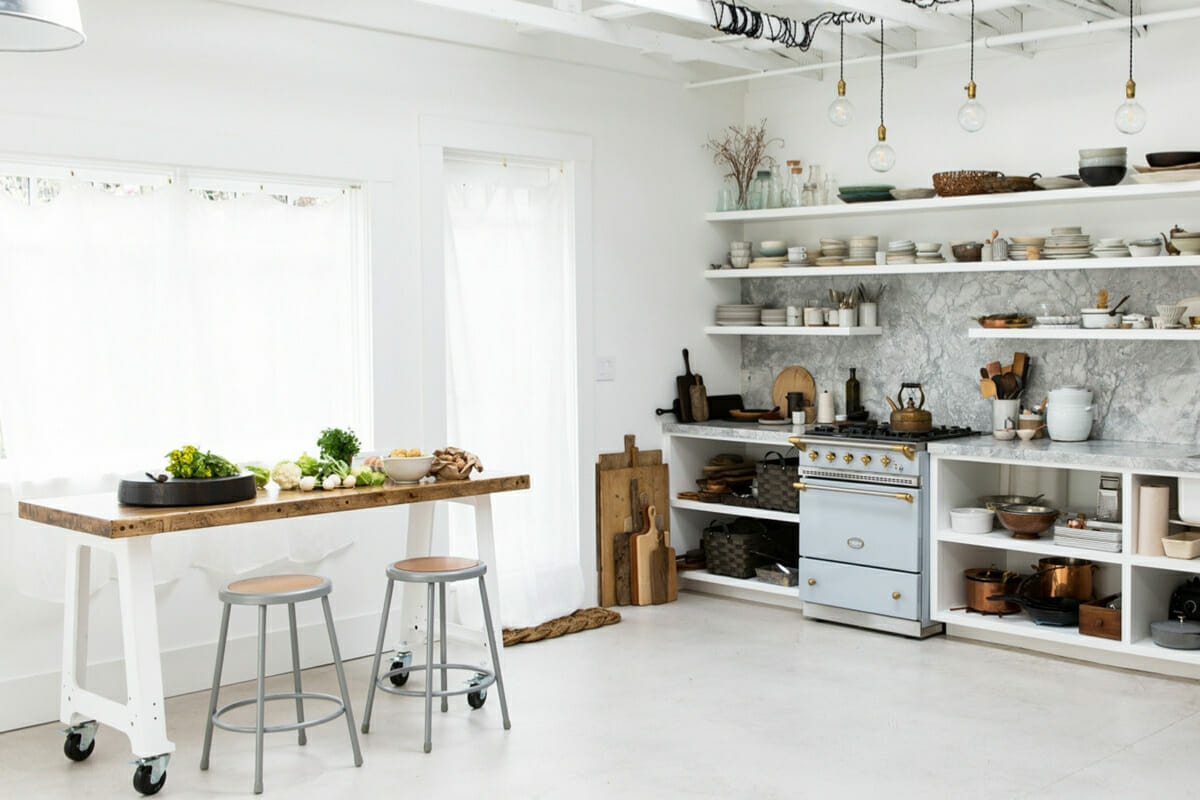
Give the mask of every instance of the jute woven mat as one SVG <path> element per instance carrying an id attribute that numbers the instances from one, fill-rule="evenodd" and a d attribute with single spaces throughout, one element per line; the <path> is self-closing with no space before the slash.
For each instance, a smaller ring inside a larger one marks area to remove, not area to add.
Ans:
<path id="1" fill-rule="evenodd" d="M 617 623 L 621 618 L 618 612 L 599 607 L 578 610 L 569 615 L 557 618 L 533 627 L 503 630 L 503 643 L 506 648 L 520 643 L 537 641 Z"/>

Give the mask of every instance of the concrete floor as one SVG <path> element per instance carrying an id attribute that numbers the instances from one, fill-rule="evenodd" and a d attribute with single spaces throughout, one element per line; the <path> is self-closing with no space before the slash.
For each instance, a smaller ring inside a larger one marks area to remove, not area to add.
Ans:
<path id="1" fill-rule="evenodd" d="M 434 721 L 432 754 L 422 754 L 422 700 L 385 695 L 377 698 L 371 734 L 361 737 L 365 764 L 355 770 L 342 720 L 310 730 L 307 748 L 297 747 L 294 733 L 266 737 L 265 795 L 293 800 L 360 797 L 631 798 L 961 797 L 1018 798 L 1196 798 L 1200 793 L 1194 750 L 1200 739 L 1200 684 L 1095 666 L 938 637 L 921 642 L 803 619 L 795 612 L 686 593 L 669 606 L 621 609 L 621 624 L 509 650 L 504 661 L 513 729 L 503 731 L 495 694 L 476 712 L 459 696 Z M 0 797 L 134 797 L 126 738 L 102 727 L 93 757 L 77 765 L 64 759 L 56 724 L 0 734 Z M 201 692 L 168 700 L 168 732 L 177 745 L 162 797 L 209 798 L 250 796 L 253 771 L 253 737 L 216 731 L 210 771 L 197 770 L 207 696 Z M 360 721 L 370 660 L 347 664 L 356 715 Z M 337 693 L 331 668 L 306 671 L 305 689 Z M 252 683 L 226 689 L 229 700 L 254 692 Z M 270 720 L 286 721 L 288 704 L 279 702 Z M 274 678 L 267 689 L 288 690 L 289 677 Z"/>

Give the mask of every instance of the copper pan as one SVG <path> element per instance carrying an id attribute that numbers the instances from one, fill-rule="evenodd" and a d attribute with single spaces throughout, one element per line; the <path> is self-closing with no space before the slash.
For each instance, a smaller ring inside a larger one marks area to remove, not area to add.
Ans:
<path id="1" fill-rule="evenodd" d="M 989 596 L 1011 594 L 1019 580 L 1018 573 L 992 568 L 971 568 L 964 570 L 967 609 L 981 613 L 990 614 L 1007 614 L 1020 612 L 1020 608 L 1017 604 L 1003 600 L 988 600 Z"/>

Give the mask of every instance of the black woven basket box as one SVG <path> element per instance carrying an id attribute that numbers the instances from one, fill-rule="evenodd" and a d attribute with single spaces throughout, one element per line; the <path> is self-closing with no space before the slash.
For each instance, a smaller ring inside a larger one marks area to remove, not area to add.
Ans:
<path id="1" fill-rule="evenodd" d="M 793 485 L 798 478 L 799 457 L 786 458 L 779 451 L 769 451 L 756 466 L 757 499 L 759 507 L 793 513 L 798 512 L 798 492 Z"/>
<path id="2" fill-rule="evenodd" d="M 703 532 L 702 543 L 705 554 L 707 572 L 744 579 L 755 577 L 757 567 L 777 562 L 792 566 L 798 562 L 798 526 L 790 524 L 746 518 L 739 518 L 728 522 L 714 521 Z"/>

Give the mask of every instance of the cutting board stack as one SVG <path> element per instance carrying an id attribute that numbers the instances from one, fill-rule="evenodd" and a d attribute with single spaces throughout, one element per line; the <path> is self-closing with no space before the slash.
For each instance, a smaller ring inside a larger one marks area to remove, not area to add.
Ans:
<path id="1" fill-rule="evenodd" d="M 620 453 L 600 455 L 596 467 L 597 551 L 600 605 L 646 605 L 674 601 L 678 595 L 675 554 L 665 523 L 669 506 L 669 475 L 667 465 L 663 464 L 661 450 L 639 451 L 633 435 L 625 435 L 625 450 Z"/>

